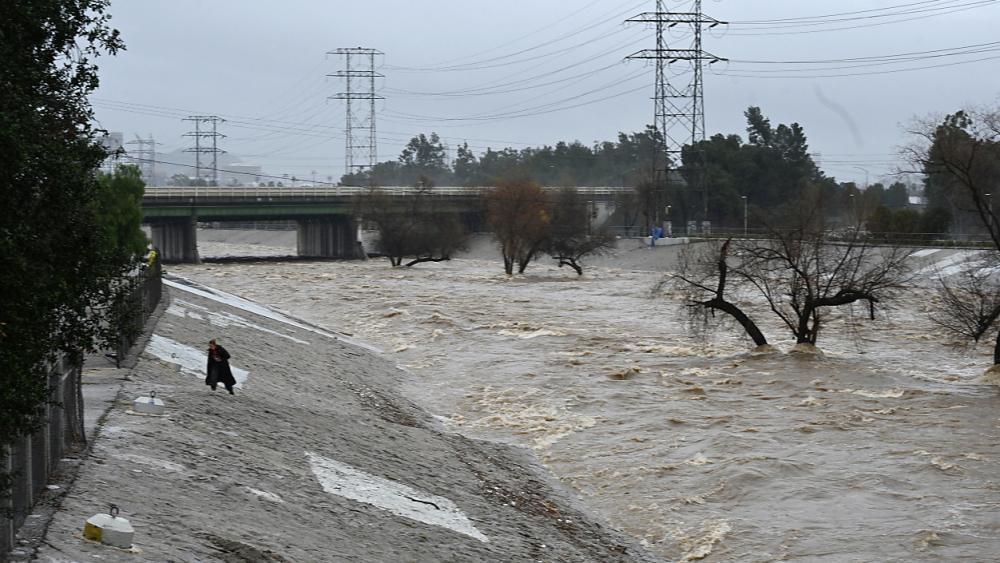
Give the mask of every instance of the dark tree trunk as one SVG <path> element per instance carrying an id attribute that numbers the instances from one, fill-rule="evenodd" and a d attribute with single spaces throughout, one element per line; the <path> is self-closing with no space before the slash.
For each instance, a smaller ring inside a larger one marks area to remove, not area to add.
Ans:
<path id="1" fill-rule="evenodd" d="M 450 257 L 419 257 L 405 264 L 405 267 L 411 267 L 417 264 L 427 262 L 439 262 L 446 261 L 450 260 Z"/>
<path id="2" fill-rule="evenodd" d="M 714 299 L 700 303 L 701 306 L 721 311 L 733 317 L 743 328 L 757 346 L 767 345 L 768 343 L 762 332 L 753 320 L 747 315 L 737 306 L 719 297 L 714 298 Z"/>
<path id="3" fill-rule="evenodd" d="M 502 257 L 503 257 L 505 273 L 508 275 L 513 275 L 514 259 L 513 255 L 509 253 L 502 249 Z"/>
<path id="4" fill-rule="evenodd" d="M 698 303 L 700 306 L 721 311 L 731 316 L 739 322 L 746 332 L 753 340 L 757 346 L 768 345 L 767 340 L 755 322 L 736 305 L 727 301 L 724 296 L 728 271 L 727 257 L 731 238 L 723 244 L 720 250 L 719 260 L 717 264 L 719 272 L 719 282 L 713 299 Z"/>
<path id="5" fill-rule="evenodd" d="M 566 265 L 574 269 L 578 276 L 582 276 L 583 270 L 581 266 L 572 258 L 567 258 L 559 257 L 559 267 Z"/>
<path id="6" fill-rule="evenodd" d="M 1000 364 L 1000 331 L 998 331 L 997 337 L 994 348 L 993 361 L 994 359 L 994 365 Z"/>
<path id="7" fill-rule="evenodd" d="M 796 342 L 800 344 L 805 343 L 815 344 L 815 339 L 813 332 L 810 328 L 811 309 L 806 307 L 803 311 L 798 320 L 798 326 L 795 332 Z"/>

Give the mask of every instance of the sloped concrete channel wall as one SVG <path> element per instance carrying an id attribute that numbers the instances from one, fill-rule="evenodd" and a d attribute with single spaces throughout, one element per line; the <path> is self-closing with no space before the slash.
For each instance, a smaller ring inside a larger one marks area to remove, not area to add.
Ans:
<path id="1" fill-rule="evenodd" d="M 14 546 L 16 532 L 22 525 L 67 451 L 85 446 L 84 408 L 81 384 L 82 364 L 64 357 L 50 368 L 48 377 L 49 401 L 44 407 L 43 424 L 35 433 L 15 440 L 0 465 L 11 478 L 11 488 L 0 492 L 0 560 L 5 560 L 6 555 Z M 121 314 L 121 331 L 116 352 L 120 360 L 135 342 L 160 300 L 162 293 L 161 270 L 158 261 L 127 280 L 129 292 L 123 303 L 131 308 Z"/>

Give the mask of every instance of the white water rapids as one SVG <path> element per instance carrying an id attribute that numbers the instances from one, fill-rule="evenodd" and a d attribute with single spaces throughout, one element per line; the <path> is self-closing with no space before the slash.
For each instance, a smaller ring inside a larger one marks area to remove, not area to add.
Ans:
<path id="1" fill-rule="evenodd" d="M 670 560 L 751 561 L 839 561 L 990 560 L 1000 552 L 1000 394 L 979 377 L 991 361 L 987 347 L 960 351 L 928 321 L 929 295 L 911 292 L 875 321 L 862 320 L 855 330 L 835 317 L 819 337 L 826 358 L 797 358 L 782 354 L 751 358 L 748 342 L 730 328 L 708 343 L 691 335 L 676 299 L 649 296 L 655 283 L 675 249 L 620 251 L 581 278 L 542 262 L 531 266 L 527 275 L 507 279 L 499 259 L 482 250 L 473 258 L 392 270 L 387 261 L 208 264 L 170 267 L 169 271 L 373 343 L 409 370 L 403 390 L 457 432 L 529 446 L 555 475 L 610 521 Z M 762 326 L 778 349 L 789 349 L 788 336 L 767 318 Z M 202 255 L 221 251 L 239 255 L 239 248 L 204 244 Z"/>

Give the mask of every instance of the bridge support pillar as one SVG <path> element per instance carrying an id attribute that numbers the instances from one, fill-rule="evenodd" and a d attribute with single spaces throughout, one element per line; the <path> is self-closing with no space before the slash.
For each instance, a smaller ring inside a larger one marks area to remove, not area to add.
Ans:
<path id="1" fill-rule="evenodd" d="M 297 221 L 297 254 L 304 257 L 353 259 L 362 257 L 359 243 L 357 237 L 357 225 L 352 218 L 345 216 L 333 216 L 311 219 L 301 219 Z"/>
<path id="2" fill-rule="evenodd" d="M 159 222 L 151 224 L 153 246 L 158 249 L 160 260 L 167 263 L 196 263 L 200 261 L 197 248 L 196 218 L 190 217 L 173 221 Z"/>

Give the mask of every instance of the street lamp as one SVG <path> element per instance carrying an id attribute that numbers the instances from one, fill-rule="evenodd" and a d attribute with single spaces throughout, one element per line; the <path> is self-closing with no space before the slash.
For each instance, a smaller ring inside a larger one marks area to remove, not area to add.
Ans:
<path id="1" fill-rule="evenodd" d="M 744 237 L 747 237 L 748 231 L 748 196 L 744 195 L 740 197 L 743 201 L 744 211 L 743 231 Z"/>

